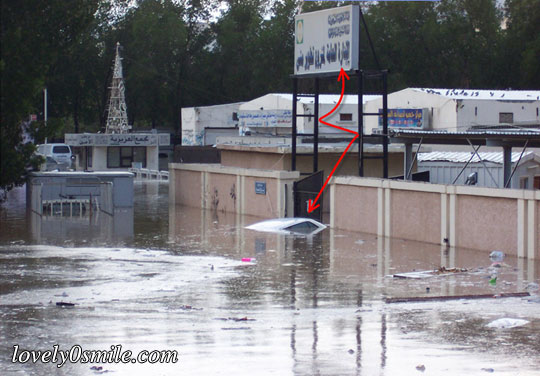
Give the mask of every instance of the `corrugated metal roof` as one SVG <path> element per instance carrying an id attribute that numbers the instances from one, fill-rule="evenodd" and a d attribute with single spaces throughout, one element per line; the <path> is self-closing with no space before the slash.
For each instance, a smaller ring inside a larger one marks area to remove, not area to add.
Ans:
<path id="1" fill-rule="evenodd" d="M 405 135 L 428 136 L 435 135 L 458 136 L 536 136 L 534 137 L 540 136 L 540 129 L 514 130 L 489 130 L 467 131 L 457 131 L 457 132 L 430 130 L 429 131 L 423 130 L 392 129 L 390 129 L 389 132 L 391 137 L 395 137 L 401 135 L 399 134 Z"/>
<path id="2" fill-rule="evenodd" d="M 319 104 L 335 104 L 339 101 L 340 95 L 326 94 L 319 94 Z M 342 102 L 342 104 L 358 104 L 358 95 L 344 95 Z M 306 104 L 314 104 L 314 98 L 310 97 L 298 97 L 299 102 Z M 292 101 L 292 94 L 282 93 L 273 93 L 270 95 L 275 95 L 287 100 Z M 364 104 L 368 101 L 382 97 L 379 95 L 363 95 L 363 102 Z"/>
<path id="3" fill-rule="evenodd" d="M 419 162 L 445 161 L 459 163 L 467 163 L 471 157 L 475 153 L 471 152 L 430 152 L 428 153 L 419 153 L 417 158 Z M 503 152 L 479 152 L 480 157 L 483 161 L 503 164 Z M 521 152 L 512 152 L 512 163 L 516 163 L 519 159 Z M 474 155 L 470 163 L 480 163 L 480 160 L 477 155 Z M 522 158 L 534 152 L 531 151 L 525 151 Z"/>
<path id="4" fill-rule="evenodd" d="M 458 89 L 427 88 L 426 88 L 412 88 L 412 90 L 441 96 L 454 99 L 460 99 L 499 100 L 540 100 L 540 90 L 492 90 Z"/>

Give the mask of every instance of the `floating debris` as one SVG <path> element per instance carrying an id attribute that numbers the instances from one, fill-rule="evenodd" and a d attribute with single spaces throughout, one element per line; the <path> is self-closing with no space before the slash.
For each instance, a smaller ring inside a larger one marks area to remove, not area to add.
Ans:
<path id="1" fill-rule="evenodd" d="M 491 261 L 494 262 L 501 262 L 504 260 L 505 256 L 505 254 L 501 251 L 492 251 L 489 256 Z"/>
<path id="2" fill-rule="evenodd" d="M 233 321 L 237 322 L 248 321 L 256 321 L 256 319 L 252 319 L 247 317 L 238 318 L 231 317 L 227 318 L 216 318 L 216 320 L 227 321 Z"/>
<path id="3" fill-rule="evenodd" d="M 393 298 L 386 298 L 384 303 L 399 303 L 418 302 L 441 301 L 455 300 L 468 299 L 488 299 L 497 298 L 520 297 L 527 297 L 531 294 L 527 292 L 521 292 L 519 293 L 504 293 L 496 295 L 491 294 L 469 295 L 443 296 L 427 296 L 415 297 Z"/>
<path id="4" fill-rule="evenodd" d="M 521 319 L 506 318 L 502 318 L 493 321 L 486 325 L 487 327 L 491 328 L 502 329 L 506 329 L 518 327 L 525 325 L 529 323 L 529 321 Z"/>
<path id="5" fill-rule="evenodd" d="M 428 278 L 436 276 L 445 276 L 468 272 L 468 269 L 462 268 L 447 268 L 443 266 L 436 270 L 417 271 L 402 273 L 393 274 L 392 276 L 395 278 L 408 279 L 421 279 Z"/>
<path id="6" fill-rule="evenodd" d="M 65 302 L 56 302 L 56 306 L 68 307 L 72 307 L 75 306 L 75 303 Z"/>
<path id="7" fill-rule="evenodd" d="M 201 311 L 204 309 L 202 308 L 197 308 L 190 305 L 181 305 L 179 308 L 179 309 L 184 310 L 192 310 Z"/>

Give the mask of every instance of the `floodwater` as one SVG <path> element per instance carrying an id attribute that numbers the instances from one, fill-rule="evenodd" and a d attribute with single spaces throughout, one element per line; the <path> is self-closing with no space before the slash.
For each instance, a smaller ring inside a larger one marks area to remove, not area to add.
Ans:
<path id="1" fill-rule="evenodd" d="M 62 218 L 46 216 L 41 218 L 26 212 L 24 188 L 11 191 L 9 201 L 0 211 L 0 368 L 3 375 L 150 375 L 487 375 L 540 375 L 540 301 L 538 297 L 539 263 L 517 258 L 505 258 L 502 268 L 490 269 L 489 253 L 469 250 L 447 249 L 435 245 L 394 239 L 379 239 L 372 235 L 327 229 L 312 237 L 290 236 L 254 232 L 243 227 L 261 219 L 168 205 L 167 183 L 136 183 L 134 211 L 117 212 L 113 218 L 98 214 L 91 217 Z M 25 360 L 22 350 L 82 349 L 106 351 L 117 345 L 136 354 L 144 350 L 177 350 L 177 363 L 65 363 L 62 367 L 41 361 L 11 362 L 18 344 L 17 360 Z M 385 303 L 385 298 L 511 293 L 529 291 L 532 296 L 434 302 Z M 442 266 L 466 268 L 466 273 L 418 279 L 392 279 L 391 274 L 436 269 Z M 489 323 L 502 318 L 526 320 L 524 325 L 511 328 L 488 328 Z M 489 283 L 495 269 L 498 273 L 496 282 Z M 60 306 L 56 303 L 71 303 L 75 306 Z"/>

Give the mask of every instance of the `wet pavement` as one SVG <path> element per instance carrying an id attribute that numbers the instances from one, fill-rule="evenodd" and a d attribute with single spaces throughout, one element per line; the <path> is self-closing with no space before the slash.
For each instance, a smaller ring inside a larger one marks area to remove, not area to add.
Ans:
<path id="1" fill-rule="evenodd" d="M 393 239 L 379 239 L 372 235 L 327 229 L 312 237 L 260 233 L 243 228 L 261 219 L 168 205 L 166 183 L 135 183 L 135 209 L 116 213 L 114 218 L 104 215 L 78 218 L 38 217 L 25 211 L 25 189 L 10 192 L 10 200 L 0 211 L 0 370 L 8 375 L 95 375 L 107 373 L 114 375 L 431 375 L 538 375 L 540 367 L 540 301 L 538 297 L 539 262 L 507 257 L 500 268 L 492 268 L 488 253 Z M 143 350 L 175 350 L 179 354 L 177 363 L 133 364 L 67 363 L 59 368 L 55 364 L 11 363 L 15 345 L 28 350 L 68 350 L 78 344 L 82 350 L 107 350 L 117 345 L 136 354 Z M 528 291 L 531 297 L 426 302 L 386 303 L 385 298 L 514 293 Z M 416 279 L 391 278 L 393 274 L 442 268 L 467 268 L 467 272 Z M 487 327 L 493 321 L 503 318 L 527 320 L 525 325 L 509 328 Z M 61 301 L 75 306 L 56 306 Z"/>

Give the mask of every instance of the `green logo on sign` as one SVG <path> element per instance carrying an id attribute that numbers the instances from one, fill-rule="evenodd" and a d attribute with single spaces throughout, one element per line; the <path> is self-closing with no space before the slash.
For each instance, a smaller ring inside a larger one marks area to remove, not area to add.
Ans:
<path id="1" fill-rule="evenodd" d="M 303 42 L 303 29 L 304 31 L 303 23 L 303 19 L 299 19 L 301 20 L 297 20 L 296 25 L 296 43 L 298 44 L 302 44 Z"/>

